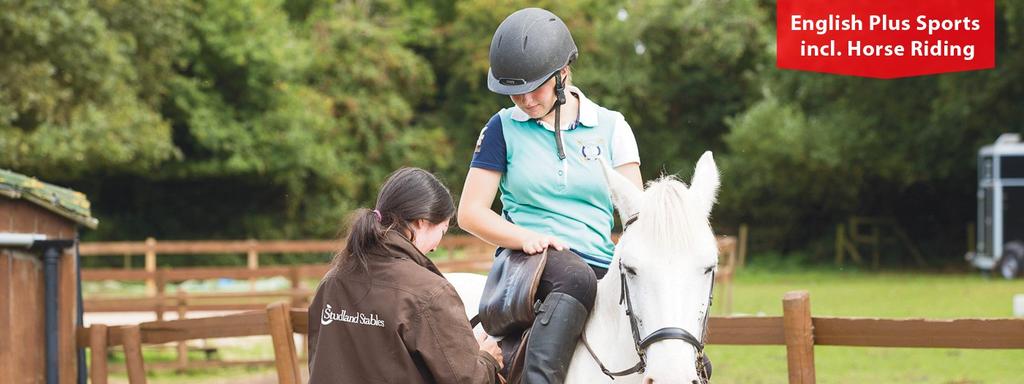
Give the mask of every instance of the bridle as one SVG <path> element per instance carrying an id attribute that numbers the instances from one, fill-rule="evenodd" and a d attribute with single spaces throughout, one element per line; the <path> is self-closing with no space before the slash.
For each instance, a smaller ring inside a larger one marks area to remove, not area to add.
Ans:
<path id="1" fill-rule="evenodd" d="M 585 347 L 601 369 L 603 373 L 613 380 L 618 376 L 623 376 L 645 372 L 647 366 L 646 355 L 646 349 L 657 342 L 674 339 L 683 340 L 695 348 L 697 352 L 696 361 L 697 372 L 702 383 L 707 383 L 710 379 L 710 373 L 705 365 L 705 360 L 703 351 L 707 330 L 707 323 L 712 302 L 714 286 L 714 271 L 711 275 L 712 281 L 708 297 L 708 306 L 704 315 L 701 335 L 701 339 L 698 339 L 686 330 L 678 327 L 666 327 L 657 330 L 641 339 L 638 321 L 632 303 L 625 272 L 620 259 L 619 269 L 621 284 L 620 305 L 625 304 L 625 312 L 630 322 L 634 346 L 639 360 L 633 367 L 620 371 L 614 372 L 607 369 L 590 346 L 584 333 L 581 337 Z M 634 215 L 623 224 L 623 233 L 637 220 L 638 216 Z"/>

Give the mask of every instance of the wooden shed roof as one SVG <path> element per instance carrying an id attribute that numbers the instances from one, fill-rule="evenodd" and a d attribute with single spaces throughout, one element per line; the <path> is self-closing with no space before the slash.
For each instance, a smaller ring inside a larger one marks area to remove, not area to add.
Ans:
<path id="1" fill-rule="evenodd" d="M 0 169 L 0 195 L 12 199 L 24 199 L 89 228 L 96 228 L 99 221 L 91 216 L 90 204 L 85 195 L 77 191 L 42 182 L 33 177 L 26 176 L 9 170 Z"/>

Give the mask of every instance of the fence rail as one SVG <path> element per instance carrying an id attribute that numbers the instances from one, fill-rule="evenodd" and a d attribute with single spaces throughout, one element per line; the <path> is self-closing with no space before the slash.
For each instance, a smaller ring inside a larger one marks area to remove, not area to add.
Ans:
<path id="1" fill-rule="evenodd" d="M 817 317 L 813 319 L 816 345 L 894 347 L 937 348 L 995 349 L 1015 349 L 1024 348 L 1024 319 L 966 319 L 944 320 L 911 319 L 845 318 Z"/>

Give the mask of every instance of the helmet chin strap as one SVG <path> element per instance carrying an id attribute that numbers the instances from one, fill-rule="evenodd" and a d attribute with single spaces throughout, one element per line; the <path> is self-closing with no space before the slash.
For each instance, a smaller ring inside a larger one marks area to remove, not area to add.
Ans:
<path id="1" fill-rule="evenodd" d="M 557 150 L 557 154 L 560 160 L 564 160 L 566 157 L 564 150 L 560 125 L 560 107 L 566 103 L 566 99 L 564 89 L 564 85 L 562 77 L 556 71 L 555 76 L 556 83 L 555 88 L 556 100 L 552 108 L 555 114 L 554 124 L 554 128 Z M 550 114 L 551 111 L 547 112 Z"/>

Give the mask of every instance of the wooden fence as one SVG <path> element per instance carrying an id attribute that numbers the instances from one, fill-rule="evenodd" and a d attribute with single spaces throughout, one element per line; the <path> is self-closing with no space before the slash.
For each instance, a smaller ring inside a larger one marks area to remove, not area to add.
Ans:
<path id="1" fill-rule="evenodd" d="M 149 238 L 142 242 L 85 242 L 80 245 L 79 252 L 82 256 L 120 255 L 125 258 L 124 270 L 130 271 L 131 259 L 132 255 L 144 255 L 144 271 L 153 274 L 146 277 L 146 293 L 154 296 L 157 292 L 156 281 L 157 255 L 232 254 L 246 254 L 247 269 L 254 270 L 260 269 L 260 254 L 273 253 L 308 254 L 308 253 L 333 254 L 342 248 L 343 244 L 336 240 L 298 240 L 276 241 L 241 240 L 227 241 L 197 241 L 193 240 L 175 241 L 159 241 Z M 448 236 L 442 239 L 439 249 L 445 251 L 460 249 L 470 260 L 480 260 L 482 256 L 493 252 L 493 247 L 471 236 Z M 129 274 L 124 276 L 138 276 Z"/>
<path id="2" fill-rule="evenodd" d="M 155 312 L 158 320 L 163 320 L 165 311 L 195 311 L 199 310 L 218 311 L 262 309 L 270 302 L 287 298 L 294 307 L 303 307 L 314 292 L 302 284 L 305 279 L 320 279 L 331 267 L 327 264 L 315 265 L 304 265 L 250 269 L 241 267 L 177 268 L 160 268 L 153 272 L 142 270 L 96 269 L 82 269 L 83 281 L 142 281 L 153 279 L 156 294 L 139 297 L 115 297 L 91 295 L 84 300 L 83 309 L 87 312 Z M 181 286 L 172 295 L 166 292 L 167 284 L 191 280 L 227 278 L 244 280 L 244 279 L 280 277 L 289 279 L 289 289 L 274 291 L 191 293 L 185 292 Z M 480 260 L 465 259 L 437 263 L 443 271 L 485 271 L 491 263 L 490 259 Z"/>
<path id="3" fill-rule="evenodd" d="M 82 279 L 86 281 L 116 280 L 123 281 L 146 281 L 146 297 L 86 297 L 83 309 L 88 312 L 122 312 L 153 311 L 161 321 L 165 311 L 176 310 L 180 312 L 194 310 L 237 310 L 260 309 L 273 299 L 288 298 L 294 307 L 304 307 L 312 292 L 301 283 L 305 279 L 320 279 L 331 267 L 326 264 L 260 267 L 259 257 L 260 253 L 333 253 L 342 245 L 336 241 L 301 240 L 295 241 L 157 241 L 151 238 L 143 242 L 97 242 L 80 244 L 80 254 L 84 257 L 107 255 L 146 255 L 145 269 L 82 269 Z M 490 268 L 493 252 L 492 246 L 473 236 L 445 236 L 438 248 L 448 257 L 434 261 L 443 272 L 484 272 Z M 166 284 L 190 280 L 227 278 L 232 279 L 252 279 L 284 276 L 290 281 L 290 289 L 273 292 L 256 292 L 201 294 L 185 293 L 180 290 L 174 295 L 166 295 Z M 247 267 L 156 268 L 157 255 L 219 254 L 236 253 L 247 255 Z M 732 282 L 742 242 L 738 243 L 736 237 L 723 237 L 718 240 L 722 265 L 718 276 L 719 302 L 725 313 L 732 313 Z"/>
<path id="4" fill-rule="evenodd" d="M 94 296 L 84 298 L 83 309 L 87 312 L 154 312 L 158 321 L 164 320 L 167 312 L 176 312 L 178 319 L 185 319 L 188 312 L 206 310 L 225 311 L 262 309 L 271 301 L 286 300 L 292 307 L 305 308 L 314 292 L 302 284 L 305 279 L 320 279 L 331 267 L 327 264 L 280 266 L 260 266 L 259 257 L 260 253 L 333 253 L 342 245 L 337 241 L 161 241 L 149 239 L 143 242 L 82 243 L 79 252 L 85 257 L 104 255 L 123 255 L 129 268 L 131 255 L 145 255 L 145 269 L 82 269 L 82 279 L 86 281 L 116 280 L 121 281 L 145 281 L 147 289 L 144 297 L 126 297 Z M 256 291 L 253 284 L 249 292 L 188 293 L 180 287 L 172 295 L 166 292 L 167 285 L 188 280 L 218 279 L 223 278 L 245 280 L 283 276 L 289 280 L 289 289 L 274 291 Z M 453 252 L 443 252 L 450 257 L 436 262 L 443 271 L 487 271 L 491 262 L 490 251 L 486 244 L 467 237 L 449 237 L 440 245 L 447 250 L 460 249 L 462 257 L 452 258 Z M 223 254 L 224 253 L 241 253 L 247 256 L 247 267 L 155 268 L 157 255 Z M 188 356 L 189 346 L 183 341 L 177 343 L 177 361 L 169 364 L 154 364 L 149 368 L 174 368 L 180 370 L 201 367 L 264 364 L 259 361 L 237 361 L 233 362 L 213 361 L 190 362 Z M 214 349 L 205 348 L 208 358 L 213 355 Z"/>
<path id="5" fill-rule="evenodd" d="M 143 270 L 151 274 L 144 277 L 147 287 L 147 294 L 154 295 L 157 290 L 156 283 L 157 259 L 158 255 L 233 254 L 246 254 L 247 269 L 254 270 L 260 269 L 260 254 L 275 253 L 306 254 L 310 253 L 333 254 L 342 248 L 343 244 L 336 240 L 297 240 L 275 241 L 242 240 L 228 241 L 159 241 L 149 238 L 142 242 L 85 242 L 80 245 L 79 252 L 83 257 L 120 255 L 125 258 L 124 275 L 118 275 L 112 270 L 106 270 L 103 275 L 91 274 L 92 278 L 99 279 L 101 275 L 111 279 L 135 279 L 140 275 L 130 268 L 132 255 L 144 255 L 145 260 Z M 471 269 L 490 266 L 479 262 L 491 259 L 494 247 L 472 236 L 466 235 L 452 235 L 442 238 L 438 250 L 449 257 L 439 263 L 451 270 Z M 746 226 L 740 226 L 740 239 L 728 236 L 719 236 L 719 248 L 725 265 L 732 266 L 745 260 Z M 231 272 L 235 275 L 223 277 L 242 278 L 238 272 Z M 453 257 L 455 250 L 460 251 L 461 257 L 457 258 Z M 265 272 L 271 277 L 277 272 Z M 318 272 L 324 269 L 313 269 Z"/>
<path id="6" fill-rule="evenodd" d="M 81 348 L 92 348 L 90 371 L 90 378 L 93 383 L 106 383 L 107 369 L 107 347 L 124 346 L 126 367 L 130 382 L 145 382 L 145 372 L 139 369 L 143 365 L 139 358 L 142 352 L 137 349 L 141 344 L 153 344 L 178 343 L 182 346 L 187 340 L 270 335 L 267 314 L 263 311 L 251 311 L 224 316 L 196 319 L 182 319 L 170 321 L 158 321 L 126 326 L 108 326 L 101 324 L 92 325 L 88 328 L 79 328 L 77 335 L 77 345 Z M 247 361 L 218 361 L 203 365 L 207 367 L 222 367 L 232 365 L 265 365 L 272 362 L 261 360 Z M 187 361 L 181 361 L 179 356 L 179 361 L 171 366 L 183 369 Z M 149 368 L 161 368 L 161 365 L 149 364 Z"/>
<path id="7" fill-rule="evenodd" d="M 160 241 L 148 239 L 144 242 L 83 243 L 80 247 L 81 256 L 116 255 L 145 255 L 145 269 L 82 269 L 82 279 L 86 281 L 146 281 L 147 293 L 144 297 L 113 297 L 94 296 L 84 298 L 83 309 L 87 312 L 154 312 L 158 321 L 165 320 L 166 311 L 176 312 L 178 319 L 184 319 L 190 311 L 225 311 L 262 309 L 270 302 L 285 300 L 294 308 L 306 308 L 314 292 L 302 284 L 305 279 L 319 279 L 330 270 L 329 264 L 278 266 L 260 266 L 259 257 L 260 253 L 334 253 L 341 245 L 338 241 L 294 241 Z M 434 262 L 443 272 L 484 272 L 489 270 L 493 257 L 493 247 L 471 236 L 447 236 L 438 247 L 447 257 Z M 174 294 L 167 294 L 166 285 L 189 280 L 196 280 L 225 278 L 241 280 L 285 276 L 289 281 L 289 289 L 274 291 L 195 293 L 185 292 L 180 284 Z M 223 253 L 244 253 L 247 258 L 247 267 L 214 267 L 156 268 L 157 255 L 225 254 Z M 723 264 L 717 277 L 720 307 L 727 313 L 731 313 L 733 273 L 737 258 L 737 243 L 734 237 L 720 237 L 719 244 Z M 188 345 L 181 341 L 177 346 L 178 362 L 170 365 L 180 370 L 202 365 L 219 364 L 219 362 L 188 362 Z"/>
<path id="8" fill-rule="evenodd" d="M 789 383 L 809 384 L 815 382 L 814 347 L 819 345 L 870 347 L 955 348 L 980 349 L 1024 349 L 1024 319 L 960 319 L 944 320 L 812 317 L 809 294 L 805 291 L 788 292 L 783 299 L 783 317 L 712 317 L 709 321 L 708 343 L 722 345 L 786 345 Z M 79 347 L 89 347 L 94 338 L 102 337 L 105 345 L 123 345 L 127 329 L 140 335 L 129 335 L 149 344 L 200 338 L 233 337 L 268 333 L 266 315 L 261 310 L 227 317 L 143 323 L 136 327 L 104 327 L 100 325 L 78 329 L 77 342 Z M 308 312 L 304 309 L 291 309 L 290 314 L 293 331 L 302 334 L 308 333 L 307 324 Z M 279 377 L 294 377 L 289 373 L 279 372 Z"/>

